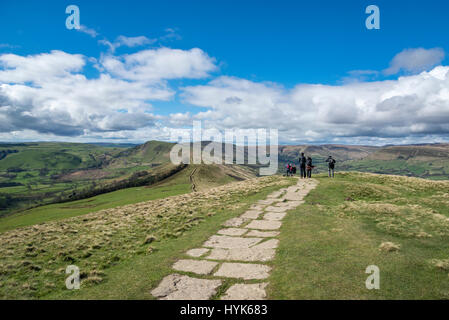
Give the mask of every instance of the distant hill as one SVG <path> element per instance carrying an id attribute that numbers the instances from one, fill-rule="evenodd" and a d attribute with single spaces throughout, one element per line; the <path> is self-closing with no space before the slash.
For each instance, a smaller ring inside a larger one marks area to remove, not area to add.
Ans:
<path id="1" fill-rule="evenodd" d="M 444 158 L 449 159 L 449 144 L 421 144 L 417 145 L 391 146 L 385 146 L 368 155 L 365 159 L 370 160 L 409 160 L 411 159 L 416 160 L 427 161 L 435 159 Z"/>
<path id="2" fill-rule="evenodd" d="M 108 162 L 107 167 L 126 167 L 138 165 L 143 166 L 149 166 L 153 167 L 170 161 L 170 151 L 174 145 L 174 143 L 163 142 L 157 141 L 148 141 L 146 143 L 129 148 L 119 153 L 113 158 Z"/>
<path id="3" fill-rule="evenodd" d="M 366 172 L 412 176 L 438 180 L 449 179 L 449 144 L 421 144 L 417 145 L 391 146 L 381 147 L 362 159 L 355 161 L 348 161 L 343 163 L 339 168 L 343 170 L 353 170 Z"/>
<path id="4" fill-rule="evenodd" d="M 69 200 L 112 190 L 157 182 L 171 172 L 176 172 L 176 166 L 170 162 L 170 151 L 175 144 L 161 141 L 149 141 L 140 145 L 63 143 L 55 142 L 21 143 L 0 143 L 0 214 L 14 210 L 25 209 L 33 206 Z M 426 144 L 382 147 L 335 145 L 318 145 L 279 146 L 279 166 L 281 174 L 286 163 L 297 163 L 301 151 L 312 158 L 316 166 L 315 173 L 325 172 L 327 167 L 325 160 L 331 154 L 337 161 L 336 170 L 341 171 L 356 171 L 413 176 L 434 179 L 449 179 L 449 144 Z M 217 185 L 228 179 L 242 179 L 253 176 L 258 173 L 259 165 L 249 164 L 247 160 L 249 147 L 231 146 L 234 152 L 242 150 L 245 155 L 246 163 L 242 166 L 217 165 L 198 168 L 199 179 L 206 176 L 204 185 Z M 221 145 L 222 150 L 224 158 L 225 145 Z M 202 148 L 211 143 L 204 141 Z"/>
<path id="5" fill-rule="evenodd" d="M 306 145 L 302 146 L 279 146 L 280 154 L 286 157 L 298 159 L 301 152 L 303 152 L 308 155 L 315 156 L 322 158 L 327 158 L 330 154 L 336 159 L 341 161 L 354 160 L 362 159 L 366 157 L 379 149 L 379 147 L 365 146 L 337 145 Z"/>
<path id="6" fill-rule="evenodd" d="M 166 142 L 150 141 L 143 144 L 128 147 L 118 144 L 111 144 L 47 143 L 2 144 L 0 148 L 0 215 L 11 212 L 51 203 L 77 200 L 125 188 L 154 184 L 183 169 L 171 163 L 170 158 L 170 152 L 174 144 Z M 202 190 L 210 186 L 215 186 L 232 181 L 255 177 L 254 171 L 247 167 L 220 165 L 200 165 L 195 167 L 196 190 Z"/>

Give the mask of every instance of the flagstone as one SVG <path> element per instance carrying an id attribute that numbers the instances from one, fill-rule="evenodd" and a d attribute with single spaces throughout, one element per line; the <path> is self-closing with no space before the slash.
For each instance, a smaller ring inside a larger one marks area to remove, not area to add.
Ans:
<path id="1" fill-rule="evenodd" d="M 246 280 L 257 279 L 263 279 L 268 278 L 271 267 L 264 265 L 258 264 L 236 263 L 223 263 L 218 270 L 213 276 L 221 277 L 236 278 L 241 278 Z"/>
<path id="2" fill-rule="evenodd" d="M 222 284 L 222 280 L 197 279 L 184 275 L 176 274 L 172 274 L 165 277 L 158 286 L 158 287 L 151 291 L 151 294 L 161 300 L 208 300 L 216 293 L 216 289 Z"/>

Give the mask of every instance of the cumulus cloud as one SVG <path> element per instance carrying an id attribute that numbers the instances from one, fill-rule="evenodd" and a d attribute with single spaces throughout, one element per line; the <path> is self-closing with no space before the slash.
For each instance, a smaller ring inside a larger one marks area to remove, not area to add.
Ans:
<path id="1" fill-rule="evenodd" d="M 201 49 L 195 48 L 188 50 L 172 49 L 163 47 L 163 48 L 144 50 L 136 53 L 119 56 L 107 55 L 102 57 L 101 62 L 105 69 L 110 73 L 121 78 L 129 80 L 146 81 L 157 81 L 163 79 L 188 78 L 202 78 L 208 76 L 209 73 L 216 70 L 215 59 L 211 58 Z"/>
<path id="2" fill-rule="evenodd" d="M 171 79 L 195 79 L 209 77 L 217 68 L 215 60 L 200 49 L 182 50 L 162 47 L 123 55 L 104 54 L 98 59 L 56 50 L 46 53 L 24 56 L 9 54 L 0 54 L 0 140 L 58 140 L 61 136 L 68 140 L 92 141 L 106 140 L 139 142 L 152 139 L 169 140 L 171 127 L 183 130 L 191 125 L 191 120 L 202 120 L 204 128 L 228 129 L 269 128 L 278 129 L 281 141 L 295 143 L 363 143 L 372 144 L 426 142 L 439 142 L 449 137 L 449 67 L 437 66 L 429 71 L 403 76 L 395 80 L 346 82 L 340 85 L 300 84 L 292 88 L 286 88 L 279 84 L 270 82 L 257 82 L 235 77 L 220 76 L 202 85 L 192 85 L 179 89 L 182 101 L 198 108 L 198 112 L 178 112 L 164 117 L 153 113 L 152 102 L 172 100 L 177 91 L 170 87 Z M 99 69 L 99 77 L 88 78 L 83 72 L 90 63 Z M 376 72 L 357 71 L 350 75 L 359 77 L 370 76 Z M 127 39 L 129 45 L 137 45 L 147 40 Z M 402 62 L 401 71 L 406 64 Z M 406 69 L 411 72 L 410 64 Z"/>
<path id="3" fill-rule="evenodd" d="M 221 77 L 212 81 L 208 85 L 184 87 L 183 96 L 187 103 L 207 108 L 193 117 L 204 120 L 207 125 L 222 128 L 277 128 L 285 141 L 298 142 L 337 141 L 360 141 L 362 136 L 365 140 L 396 138 L 414 136 L 449 135 L 449 67 L 439 66 L 428 72 L 402 77 L 397 80 L 353 83 L 336 86 L 322 85 L 299 85 L 289 90 L 272 83 L 259 83 L 237 78 Z"/>
<path id="4" fill-rule="evenodd" d="M 386 75 L 391 75 L 396 74 L 402 71 L 413 73 L 417 73 L 428 70 L 433 67 L 441 63 L 445 57 L 445 53 L 443 49 L 439 48 L 426 49 L 422 48 L 414 48 L 412 49 L 406 49 L 397 54 L 392 60 L 389 67 L 382 72 Z"/>
<path id="5" fill-rule="evenodd" d="M 34 131 L 42 135 L 77 136 L 93 136 L 97 133 L 133 131 L 154 126 L 161 117 L 151 113 L 152 108 L 151 101 L 166 101 L 172 98 L 175 92 L 170 88 L 164 79 L 174 79 L 178 77 L 199 77 L 207 74 L 207 69 L 214 69 L 207 64 L 211 59 L 207 57 L 206 69 L 201 67 L 201 57 L 196 50 L 183 52 L 188 56 L 193 53 L 193 59 L 185 58 L 182 50 L 176 50 L 174 55 L 170 55 L 170 49 L 166 49 L 161 52 L 169 55 L 168 59 L 169 63 L 183 66 L 181 72 L 175 72 L 170 68 L 164 68 L 164 58 L 159 55 L 153 62 L 156 66 L 151 66 L 151 61 L 144 64 L 136 64 L 134 68 L 126 64 L 126 69 L 131 75 L 135 74 L 140 76 L 133 77 L 126 74 L 102 72 L 97 78 L 88 79 L 82 72 L 85 67 L 92 59 L 78 54 L 70 54 L 57 50 L 42 54 L 25 56 L 10 54 L 0 55 L 0 132 L 11 133 Z M 138 68 L 157 71 L 157 76 L 150 74 L 150 83 Z M 115 60 L 111 55 L 107 58 Z"/>

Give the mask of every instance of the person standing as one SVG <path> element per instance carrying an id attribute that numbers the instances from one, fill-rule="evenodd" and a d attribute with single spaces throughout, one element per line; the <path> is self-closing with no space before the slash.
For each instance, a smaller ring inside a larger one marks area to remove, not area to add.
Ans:
<path id="1" fill-rule="evenodd" d="M 290 171 L 290 166 L 287 162 L 286 167 L 286 175 L 288 178 Z"/>
<path id="2" fill-rule="evenodd" d="M 313 167 L 314 167 L 312 163 L 312 159 L 311 157 L 307 157 L 306 165 L 307 177 L 307 178 L 311 178 L 312 172 Z"/>
<path id="3" fill-rule="evenodd" d="M 326 162 L 328 162 L 328 176 L 334 178 L 334 171 L 336 160 L 331 157 L 333 156 L 329 156 Z"/>
<path id="4" fill-rule="evenodd" d="M 306 163 L 307 161 L 305 155 L 304 157 L 304 153 L 301 153 L 301 155 L 299 159 L 300 173 L 300 178 L 306 178 Z"/>

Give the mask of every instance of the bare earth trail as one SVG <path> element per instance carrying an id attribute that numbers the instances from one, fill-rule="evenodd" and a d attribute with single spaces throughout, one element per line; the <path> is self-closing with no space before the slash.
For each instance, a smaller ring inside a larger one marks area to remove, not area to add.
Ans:
<path id="1" fill-rule="evenodd" d="M 265 290 L 271 269 L 266 263 L 274 258 L 279 242 L 277 238 L 283 219 L 288 211 L 295 208 L 303 203 L 303 199 L 311 190 L 315 188 L 318 182 L 314 179 L 306 180 L 299 179 L 297 184 L 272 193 L 264 200 L 260 200 L 247 211 L 239 217 L 228 220 L 223 225 L 223 229 L 219 230 L 217 234 L 212 236 L 204 243 L 202 248 L 195 248 L 186 252 L 188 258 L 177 261 L 173 266 L 175 273 L 165 277 L 155 289 L 151 291 L 152 295 L 162 300 L 209 300 L 217 294 L 219 287 L 223 285 L 223 279 L 230 278 L 239 281 L 227 289 L 219 298 L 223 300 L 260 300 L 266 298 Z M 183 273 L 194 274 L 194 277 Z"/>

